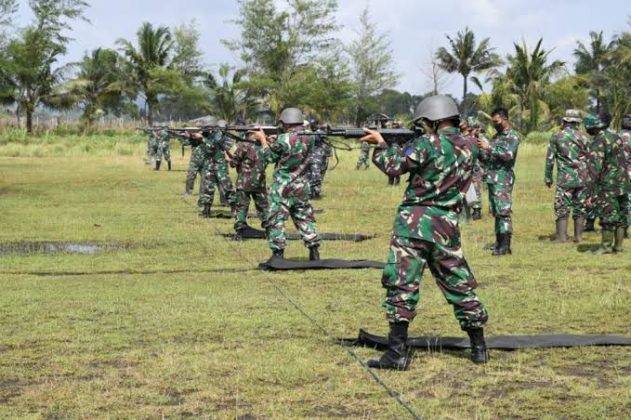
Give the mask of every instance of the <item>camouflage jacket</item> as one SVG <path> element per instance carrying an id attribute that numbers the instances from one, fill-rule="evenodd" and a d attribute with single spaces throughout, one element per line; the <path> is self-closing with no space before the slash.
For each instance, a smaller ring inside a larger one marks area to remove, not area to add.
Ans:
<path id="1" fill-rule="evenodd" d="M 322 136 L 318 135 L 319 136 L 315 136 L 314 142 L 314 146 L 310 155 L 310 159 L 313 161 L 324 162 L 326 158 L 331 156 L 332 152 L 330 145 L 326 142 L 326 138 L 323 134 Z"/>
<path id="2" fill-rule="evenodd" d="M 609 129 L 601 131 L 593 140 L 591 153 L 592 163 L 596 175 L 595 180 L 595 189 L 596 193 L 607 192 L 613 195 L 620 195 L 624 193 L 627 188 L 627 175 L 623 142 L 621 137 L 616 133 Z"/>
<path id="3" fill-rule="evenodd" d="M 225 155 L 226 151 L 228 151 L 230 147 L 230 143 L 220 130 L 210 132 L 207 136 L 204 136 L 203 146 L 205 147 L 205 154 L 207 154 L 208 162 L 208 169 L 212 171 L 228 171 L 228 164 Z"/>
<path id="4" fill-rule="evenodd" d="M 625 159 L 625 164 L 627 175 L 627 192 L 631 194 L 631 130 L 624 130 L 624 129 L 620 132 L 620 136 L 623 142 L 623 146 Z"/>
<path id="5" fill-rule="evenodd" d="M 551 137 L 547 152 L 545 171 L 545 182 L 552 183 L 553 170 L 555 159 L 557 163 L 557 186 L 564 188 L 574 188 L 587 185 L 589 182 L 589 178 L 587 162 L 589 157 L 589 140 L 586 134 L 573 128 L 568 126 L 555 135 Z"/>
<path id="6" fill-rule="evenodd" d="M 519 144 L 521 140 L 521 135 L 512 127 L 507 130 L 499 133 L 491 140 L 489 149 L 481 150 L 480 157 L 484 164 L 485 174 L 485 181 L 490 184 L 499 184 L 510 185 L 514 184 L 515 177 L 514 170 Z"/>
<path id="7" fill-rule="evenodd" d="M 300 135 L 305 131 L 303 127 L 297 127 L 286 133 L 282 134 L 264 150 L 266 161 L 275 164 L 276 168 L 273 175 L 273 182 L 278 186 L 305 182 L 304 175 L 309 163 L 309 156 L 314 145 L 314 136 Z"/>
<path id="8" fill-rule="evenodd" d="M 458 213 L 462 207 L 464 195 L 470 185 L 473 168 L 478 155 L 478 148 L 473 138 L 463 136 L 457 128 L 440 129 L 437 135 L 425 135 L 412 140 L 402 149 L 394 145 L 384 148 L 376 148 L 373 155 L 373 162 L 380 170 L 389 176 L 398 176 L 409 172 L 408 184 L 394 224 L 394 232 L 396 236 L 420 239 L 436 243 L 451 243 L 459 240 L 458 231 Z"/>
<path id="9" fill-rule="evenodd" d="M 266 165 L 267 165 L 264 152 L 261 146 L 258 142 L 248 141 L 242 141 L 237 144 L 235 152 L 234 151 L 230 165 L 237 169 L 237 177 L 236 188 L 245 191 L 257 191 L 264 190 L 266 185 L 265 174 Z"/>

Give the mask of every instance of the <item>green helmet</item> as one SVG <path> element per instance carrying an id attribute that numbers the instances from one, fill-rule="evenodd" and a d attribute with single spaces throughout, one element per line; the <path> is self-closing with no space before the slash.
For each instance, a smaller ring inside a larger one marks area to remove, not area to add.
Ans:
<path id="1" fill-rule="evenodd" d="M 279 121 L 287 125 L 295 125 L 304 123 L 304 119 L 302 111 L 297 108 L 286 108 L 280 113 Z"/>
<path id="2" fill-rule="evenodd" d="M 424 99 L 417 107 L 414 114 L 414 122 L 424 119 L 434 122 L 435 121 L 439 121 L 459 116 L 459 110 L 454 100 L 446 95 L 436 95 Z"/>
<path id="3" fill-rule="evenodd" d="M 587 114 L 583 119 L 583 123 L 586 129 L 601 128 L 605 126 L 598 116 L 591 114 Z"/>

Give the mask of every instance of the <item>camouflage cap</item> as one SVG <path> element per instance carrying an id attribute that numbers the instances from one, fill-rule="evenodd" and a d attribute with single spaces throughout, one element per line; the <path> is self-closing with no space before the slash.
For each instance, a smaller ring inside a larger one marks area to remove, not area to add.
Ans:
<path id="1" fill-rule="evenodd" d="M 469 116 L 466 120 L 469 127 L 472 128 L 480 128 L 481 126 L 480 122 L 479 121 L 476 117 L 472 116 Z"/>
<path id="2" fill-rule="evenodd" d="M 601 128 L 605 126 L 598 116 L 591 114 L 587 114 L 583 119 L 583 123 L 586 129 L 597 128 Z"/>
<path id="3" fill-rule="evenodd" d="M 566 110 L 565 114 L 562 118 L 563 121 L 568 122 L 580 123 L 581 121 L 581 115 L 579 110 L 573 109 L 569 109 L 567 110 Z"/>

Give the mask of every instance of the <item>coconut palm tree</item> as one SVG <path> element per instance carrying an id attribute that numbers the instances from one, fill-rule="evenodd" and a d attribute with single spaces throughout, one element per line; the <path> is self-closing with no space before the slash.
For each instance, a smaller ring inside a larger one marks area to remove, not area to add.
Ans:
<path id="1" fill-rule="evenodd" d="M 231 67 L 227 64 L 222 64 L 218 71 L 219 80 L 210 72 L 206 81 L 207 86 L 211 91 L 211 103 L 216 115 L 221 118 L 232 122 L 238 119 L 244 121 L 248 119 L 256 109 L 258 102 L 245 86 L 244 79 L 246 72 L 245 68 L 233 71 L 230 77 Z"/>
<path id="2" fill-rule="evenodd" d="M 610 58 L 610 54 L 615 47 L 615 41 L 608 42 L 604 41 L 603 32 L 598 32 L 591 31 L 589 46 L 580 41 L 577 42 L 577 47 L 573 53 L 577 60 L 575 66 L 575 73 L 586 76 L 591 86 L 596 105 L 596 111 L 600 113 L 602 98 L 601 91 L 606 88 L 606 79 L 603 72 L 607 66 Z"/>
<path id="3" fill-rule="evenodd" d="M 501 65 L 502 61 L 498 54 L 494 53 L 494 48 L 490 48 L 490 38 L 485 38 L 477 45 L 473 31 L 467 27 L 464 31 L 459 31 L 455 38 L 448 35 L 446 35 L 450 45 L 449 51 L 446 47 L 439 48 L 436 53 L 436 57 L 441 68 L 450 73 L 459 73 L 463 78 L 463 90 L 462 103 L 464 105 L 468 90 L 468 83 L 469 77 L 473 74 L 489 70 Z M 466 113 L 466 109 L 462 109 L 463 113 Z"/>
<path id="4" fill-rule="evenodd" d="M 553 77 L 564 69 L 565 63 L 559 60 L 549 61 L 550 52 L 542 48 L 542 39 L 539 39 L 534 49 L 530 51 L 524 40 L 521 44 L 514 43 L 515 53 L 507 57 L 508 65 L 505 76 L 509 80 L 511 92 L 517 95 L 521 118 L 526 120 L 523 128 L 528 132 L 537 129 L 542 117 L 548 110 L 546 103 L 542 100 L 547 86 Z"/>
<path id="5" fill-rule="evenodd" d="M 131 84 L 138 94 L 144 96 L 146 107 L 146 117 L 149 125 L 153 124 L 153 116 L 155 108 L 158 103 L 158 96 L 171 88 L 178 78 L 176 72 L 170 69 L 174 44 L 170 30 L 165 25 L 154 28 L 152 24 L 144 22 L 137 33 L 137 47 L 129 41 L 121 38 L 117 41 L 126 59 L 126 65 L 129 71 Z"/>

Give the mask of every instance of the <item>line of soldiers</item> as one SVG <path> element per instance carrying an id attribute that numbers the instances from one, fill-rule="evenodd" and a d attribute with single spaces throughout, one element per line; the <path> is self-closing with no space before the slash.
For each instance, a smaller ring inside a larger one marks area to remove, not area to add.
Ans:
<path id="1" fill-rule="evenodd" d="M 217 128 L 207 132 L 189 134 L 193 149 L 187 175 L 185 194 L 191 195 L 195 179 L 199 173 L 202 179 L 198 203 L 201 217 L 210 217 L 215 188 L 219 189 L 230 207 L 234 218 L 235 240 L 241 240 L 248 226 L 247 219 L 250 202 L 254 202 L 257 214 L 266 233 L 273 258 L 282 258 L 286 244 L 285 223 L 290 216 L 302 236 L 311 260 L 319 259 L 319 241 L 313 209 L 309 200 L 321 196 L 323 179 L 327 170 L 331 149 L 324 135 L 313 131 L 318 122 L 313 118 L 306 124 L 302 112 L 295 108 L 287 108 L 281 114 L 279 120 L 285 131 L 277 137 L 268 138 L 262 131 L 251 131 L 236 143 L 221 130 L 227 127 L 227 122 L 214 120 L 207 124 Z M 267 189 L 266 170 L 268 164 L 275 164 L 272 185 Z M 237 170 L 236 190 L 232 184 L 228 172 L 228 164 Z M 312 131 L 307 131 L 308 124 Z"/>
<path id="2" fill-rule="evenodd" d="M 156 126 L 152 129 L 146 130 L 148 135 L 147 150 L 147 156 L 146 160 L 148 164 L 153 165 L 156 171 L 160 170 L 162 159 L 166 160 L 169 172 L 172 167 L 171 161 L 170 144 L 170 137 L 167 131 L 167 126 Z"/>
<path id="3" fill-rule="evenodd" d="M 631 214 L 630 196 L 631 192 L 631 114 L 623 117 L 622 132 L 619 134 L 610 129 L 611 117 L 608 113 L 603 112 L 597 116 L 589 114 L 582 119 L 578 110 L 567 110 L 564 116 L 562 129 L 551 138 L 546 157 L 545 183 L 550 189 L 553 184 L 553 168 L 556 161 L 557 169 L 555 201 L 556 231 L 554 241 L 562 243 L 568 241 L 567 230 L 568 219 L 571 213 L 574 223 L 574 242 L 581 242 L 583 230 L 594 230 L 594 220 L 599 217 L 602 233 L 601 245 L 594 253 L 605 254 L 622 252 L 624 238 L 627 233 Z M 581 131 L 580 126 L 582 121 L 586 132 Z"/>

